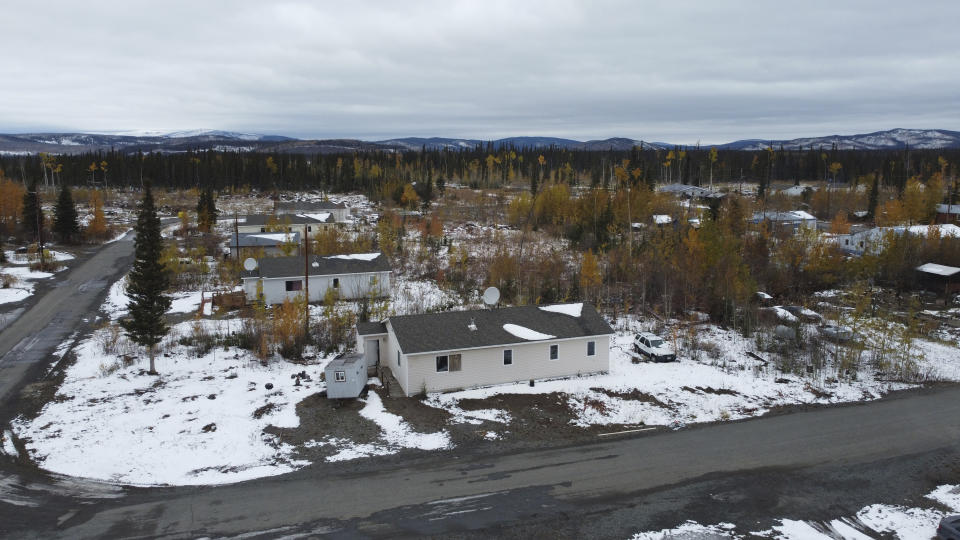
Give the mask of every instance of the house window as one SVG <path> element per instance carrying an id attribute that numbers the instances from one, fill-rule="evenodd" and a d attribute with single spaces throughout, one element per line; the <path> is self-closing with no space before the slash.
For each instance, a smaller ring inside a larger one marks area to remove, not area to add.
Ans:
<path id="1" fill-rule="evenodd" d="M 260 230 L 261 234 L 262 233 L 266 232 L 266 228 L 265 227 L 261 227 Z"/>
<path id="2" fill-rule="evenodd" d="M 596 352 L 596 344 L 594 341 L 590 341 L 588 342 L 587 343 L 587 356 L 595 356 Z"/>
<path id="3" fill-rule="evenodd" d="M 558 345 L 554 344 L 555 345 L 550 345 L 549 352 L 549 359 L 552 360 L 557 360 L 558 358 Z"/>
<path id="4" fill-rule="evenodd" d="M 339 288 L 339 278 L 334 278 L 333 281 L 333 288 L 335 289 Z"/>
<path id="5" fill-rule="evenodd" d="M 344 382 L 346 381 L 345 372 L 343 371 L 335 371 L 335 382 Z"/>
<path id="6" fill-rule="evenodd" d="M 308 226 L 307 229 L 308 232 L 312 232 L 312 227 L 310 226 Z"/>
<path id="7" fill-rule="evenodd" d="M 370 276 L 369 281 L 370 286 L 374 286 L 377 284 L 377 280 L 376 276 Z"/>
<path id="8" fill-rule="evenodd" d="M 436 357 L 436 372 L 444 372 L 461 371 L 461 354 L 452 354 L 450 355 L 441 355 Z"/>
<path id="9" fill-rule="evenodd" d="M 296 291 L 301 291 L 303 285 L 301 280 L 286 280 L 285 283 L 285 289 L 287 292 Z"/>
<path id="10" fill-rule="evenodd" d="M 399 367 L 401 364 L 401 358 L 400 351 L 397 351 L 397 366 Z"/>
<path id="11" fill-rule="evenodd" d="M 506 365 L 512 365 L 513 361 L 512 356 L 512 350 L 510 349 L 505 349 L 503 352 L 503 364 Z"/>

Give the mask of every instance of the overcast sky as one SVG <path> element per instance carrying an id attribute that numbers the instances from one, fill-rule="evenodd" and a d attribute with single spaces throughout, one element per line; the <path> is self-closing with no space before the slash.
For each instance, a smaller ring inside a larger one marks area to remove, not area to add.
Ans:
<path id="1" fill-rule="evenodd" d="M 295 2 L 240 1 L 82 2 L 4 1 L 0 87 L 0 132 L 166 130 L 208 128 L 320 138 L 341 137 L 376 139 L 403 136 L 498 137 L 518 135 L 545 135 L 585 139 L 621 136 L 651 141 L 720 143 L 742 138 L 777 138 L 858 133 L 898 127 L 960 129 L 960 1 L 768 2 L 513 1 Z"/>

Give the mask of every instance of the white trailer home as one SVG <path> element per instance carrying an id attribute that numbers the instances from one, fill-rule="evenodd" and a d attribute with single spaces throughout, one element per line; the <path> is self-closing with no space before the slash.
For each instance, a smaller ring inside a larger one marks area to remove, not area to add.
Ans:
<path id="1" fill-rule="evenodd" d="M 307 234 L 312 234 L 328 227 L 333 227 L 338 225 L 332 213 L 326 212 L 313 214 L 291 214 L 274 216 L 265 214 L 258 214 L 248 215 L 242 220 L 238 221 L 236 228 L 238 233 L 271 233 L 294 232 L 303 233 L 305 229 Z"/>
<path id="2" fill-rule="evenodd" d="M 883 251 L 892 237 L 907 235 L 926 237 L 937 235 L 942 238 L 960 238 L 960 227 L 952 224 L 944 224 L 942 225 L 918 225 L 908 226 L 878 227 L 844 235 L 836 235 L 835 240 L 840 249 L 847 253 L 855 255 L 872 254 L 877 254 Z"/>
<path id="3" fill-rule="evenodd" d="M 537 379 L 564 377 L 609 371 L 609 339 L 613 331 L 591 305 L 578 303 L 543 306 L 525 306 L 390 317 L 382 323 L 365 323 L 357 327 L 358 350 L 371 362 L 374 355 L 381 366 L 388 367 L 408 397 L 423 391 L 444 391 Z"/>
<path id="4" fill-rule="evenodd" d="M 290 257 L 263 258 L 259 260 L 256 269 L 242 272 L 243 288 L 248 301 L 256 300 L 258 292 L 258 283 L 262 285 L 263 300 L 269 305 L 282 303 L 287 298 L 293 299 L 304 292 L 305 276 L 309 274 L 309 302 L 322 301 L 329 288 L 337 292 L 339 299 L 359 299 L 388 294 L 391 289 L 391 268 L 388 260 L 380 252 L 331 256 L 312 256 L 307 264 L 302 256 Z"/>

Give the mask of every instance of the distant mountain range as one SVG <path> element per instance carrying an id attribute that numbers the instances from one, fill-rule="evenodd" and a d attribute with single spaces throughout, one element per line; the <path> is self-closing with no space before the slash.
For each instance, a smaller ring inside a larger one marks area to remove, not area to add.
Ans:
<path id="1" fill-rule="evenodd" d="M 39 152 L 58 153 L 75 153 L 113 149 L 134 152 L 138 151 L 183 152 L 190 150 L 259 151 L 312 154 L 357 151 L 390 151 L 458 149 L 492 146 L 495 150 L 506 146 L 534 148 L 554 147 L 572 150 L 628 150 L 636 146 L 655 149 L 666 149 L 681 145 L 616 137 L 607 139 L 583 141 L 551 137 L 511 137 L 488 141 L 477 139 L 408 137 L 374 141 L 347 139 L 310 140 L 274 135 L 263 135 L 214 130 L 191 130 L 168 132 L 147 131 L 108 133 L 48 133 L 0 134 L 0 155 L 34 154 Z M 865 134 L 841 135 L 783 140 L 750 139 L 715 145 L 718 149 L 756 151 L 772 147 L 776 149 L 822 148 L 885 150 L 910 147 L 920 149 L 960 148 L 960 132 L 935 129 L 894 129 Z"/>

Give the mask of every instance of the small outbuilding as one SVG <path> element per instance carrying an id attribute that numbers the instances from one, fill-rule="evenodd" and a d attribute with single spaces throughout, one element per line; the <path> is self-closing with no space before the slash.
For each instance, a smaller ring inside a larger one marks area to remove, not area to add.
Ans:
<path id="1" fill-rule="evenodd" d="M 324 370 L 327 392 L 327 398 L 332 399 L 350 399 L 358 397 L 366 386 L 368 379 L 365 358 L 359 354 L 353 354 L 334 359 L 327 364 Z"/>
<path id="2" fill-rule="evenodd" d="M 918 275 L 919 284 L 925 289 L 938 294 L 950 295 L 960 291 L 960 268 L 931 263 L 927 263 L 916 268 Z"/>

